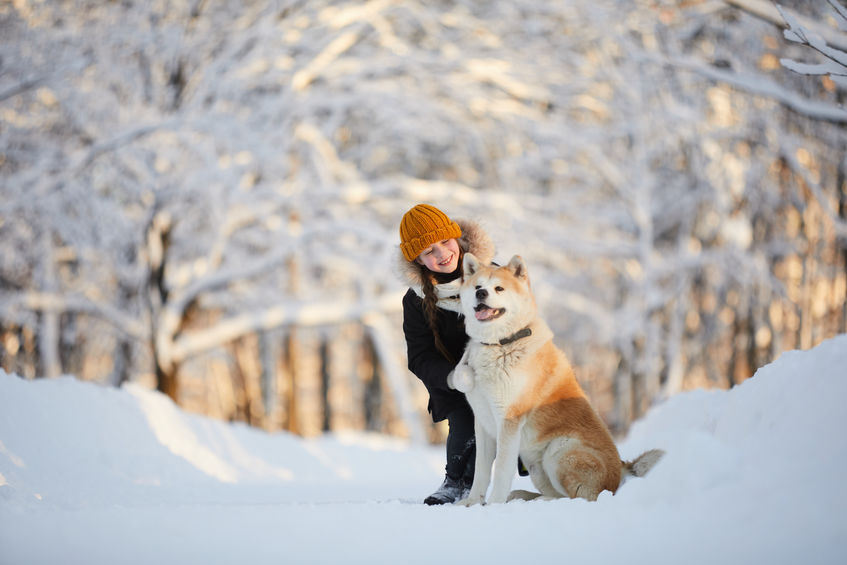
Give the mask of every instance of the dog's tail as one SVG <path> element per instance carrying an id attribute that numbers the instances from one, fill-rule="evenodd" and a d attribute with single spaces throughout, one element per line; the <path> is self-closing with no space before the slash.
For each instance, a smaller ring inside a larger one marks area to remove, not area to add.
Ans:
<path id="1" fill-rule="evenodd" d="M 666 453 L 660 449 L 652 449 L 643 453 L 632 461 L 622 461 L 622 469 L 624 474 L 629 476 L 642 477 L 647 474 L 650 470 L 661 458 Z"/>

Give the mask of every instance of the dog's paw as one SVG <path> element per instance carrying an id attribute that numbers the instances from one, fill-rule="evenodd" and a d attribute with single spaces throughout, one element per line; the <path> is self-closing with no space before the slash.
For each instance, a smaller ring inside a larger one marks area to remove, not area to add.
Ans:
<path id="1" fill-rule="evenodd" d="M 488 497 L 487 504 L 505 504 L 508 500 L 508 494 L 504 495 L 501 495 L 497 493 L 492 492 L 492 494 Z"/>
<path id="2" fill-rule="evenodd" d="M 460 506 L 469 507 L 477 505 L 484 505 L 485 501 L 483 496 L 468 496 L 470 497 L 455 502 L 454 505 Z"/>
<path id="3" fill-rule="evenodd" d="M 468 364 L 458 364 L 448 378 L 448 385 L 461 392 L 466 393 L 472 390 L 474 386 L 474 373 Z"/>

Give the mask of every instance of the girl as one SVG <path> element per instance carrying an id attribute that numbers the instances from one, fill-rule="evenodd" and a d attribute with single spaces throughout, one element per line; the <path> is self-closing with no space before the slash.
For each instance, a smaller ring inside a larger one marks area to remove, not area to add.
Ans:
<path id="1" fill-rule="evenodd" d="M 426 204 L 418 204 L 403 216 L 400 226 L 401 273 L 411 286 L 403 299 L 404 322 L 403 326 L 407 347 L 408 367 L 425 385 L 430 395 L 428 407 L 434 422 L 448 419 L 449 429 L 446 445 L 446 476 L 441 486 L 423 502 L 429 505 L 451 503 L 466 497 L 473 479 L 475 456 L 474 425 L 473 413 L 464 395 L 448 386 L 448 377 L 462 356 L 467 342 L 458 293 L 460 284 L 462 258 L 465 252 L 471 252 L 484 263 L 490 263 L 494 255 L 494 246 L 487 234 L 475 223 L 467 220 L 453 221 L 439 209 Z"/>

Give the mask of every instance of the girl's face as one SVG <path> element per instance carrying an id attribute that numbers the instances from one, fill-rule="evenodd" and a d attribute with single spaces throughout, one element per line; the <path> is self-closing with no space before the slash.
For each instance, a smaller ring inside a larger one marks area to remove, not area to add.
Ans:
<path id="1" fill-rule="evenodd" d="M 421 252 L 415 261 L 429 269 L 431 271 L 439 273 L 452 273 L 457 268 L 460 255 L 459 246 L 456 239 L 447 239 L 433 244 Z"/>

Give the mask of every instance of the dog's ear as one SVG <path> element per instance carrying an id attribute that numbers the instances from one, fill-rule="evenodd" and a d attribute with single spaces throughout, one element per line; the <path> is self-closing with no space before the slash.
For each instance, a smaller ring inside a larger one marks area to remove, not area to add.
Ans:
<path id="1" fill-rule="evenodd" d="M 465 253 L 463 260 L 463 280 L 473 275 L 479 268 L 479 262 L 477 258 L 471 253 Z"/>
<path id="2" fill-rule="evenodd" d="M 514 255 L 511 259 L 508 264 L 508 268 L 512 271 L 515 276 L 520 279 L 524 279 L 528 280 L 528 274 L 525 263 L 522 258 L 518 255 Z"/>

